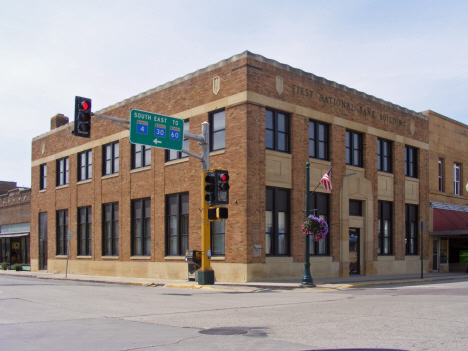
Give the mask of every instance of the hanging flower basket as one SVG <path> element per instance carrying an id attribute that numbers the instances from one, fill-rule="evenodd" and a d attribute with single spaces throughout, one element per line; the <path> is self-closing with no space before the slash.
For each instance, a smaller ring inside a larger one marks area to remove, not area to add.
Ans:
<path id="1" fill-rule="evenodd" d="M 311 235 L 314 241 L 320 241 L 324 239 L 328 233 L 328 224 L 323 220 L 317 217 L 311 215 L 307 217 L 307 218 L 302 225 L 302 230 L 305 235 Z"/>

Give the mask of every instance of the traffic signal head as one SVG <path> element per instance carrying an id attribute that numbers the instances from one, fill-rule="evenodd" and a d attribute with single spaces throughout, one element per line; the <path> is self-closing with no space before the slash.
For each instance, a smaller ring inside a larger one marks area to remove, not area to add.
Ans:
<path id="1" fill-rule="evenodd" d="M 216 181 L 216 199 L 215 201 L 216 205 L 225 204 L 229 204 L 229 191 L 230 187 L 229 182 L 229 175 L 228 171 L 224 170 L 217 170 L 215 171 Z"/>
<path id="2" fill-rule="evenodd" d="M 208 209 L 208 219 L 211 220 L 215 220 L 228 219 L 228 208 L 222 207 L 215 207 L 217 208 L 212 208 Z"/>
<path id="3" fill-rule="evenodd" d="M 76 136 L 88 138 L 90 137 L 91 129 L 91 99 L 77 96 L 75 98 L 75 112 L 74 129 L 73 134 Z"/>
<path id="4" fill-rule="evenodd" d="M 215 173 L 213 172 L 207 172 L 206 176 L 205 177 L 205 200 L 209 203 L 211 203 L 215 201 L 216 182 L 215 177 Z"/>

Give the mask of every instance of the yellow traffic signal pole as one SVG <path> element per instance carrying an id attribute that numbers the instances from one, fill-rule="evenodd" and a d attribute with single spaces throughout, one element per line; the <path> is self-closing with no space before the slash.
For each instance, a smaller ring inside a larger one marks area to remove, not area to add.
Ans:
<path id="1" fill-rule="evenodd" d="M 202 222 L 201 231 L 201 245 L 202 255 L 201 268 L 201 272 L 211 271 L 208 250 L 210 250 L 210 222 L 208 219 L 208 204 L 204 197 L 205 191 L 205 178 L 208 170 L 202 170 L 201 181 L 201 195 L 202 193 L 201 202 L 201 224 Z M 199 274 L 200 277 L 200 271 Z M 200 278 L 199 281 L 200 284 Z"/>

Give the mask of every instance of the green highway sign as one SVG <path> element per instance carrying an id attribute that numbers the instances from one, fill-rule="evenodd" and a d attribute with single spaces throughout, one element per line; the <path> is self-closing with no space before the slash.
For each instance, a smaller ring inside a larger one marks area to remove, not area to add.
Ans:
<path id="1" fill-rule="evenodd" d="M 141 144 L 161 148 L 182 151 L 183 147 L 184 131 L 184 120 L 180 119 L 139 110 L 131 109 L 130 114 L 130 142 L 136 144 Z"/>

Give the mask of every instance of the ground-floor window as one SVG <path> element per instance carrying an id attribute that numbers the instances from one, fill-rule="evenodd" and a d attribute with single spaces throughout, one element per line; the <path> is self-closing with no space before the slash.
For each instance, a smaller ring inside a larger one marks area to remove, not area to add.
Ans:
<path id="1" fill-rule="evenodd" d="M 326 221 L 329 226 L 330 231 L 329 215 L 329 201 L 330 195 L 321 193 L 313 193 L 309 198 L 309 204 L 310 214 L 320 218 Z M 330 232 L 329 232 L 325 239 L 318 242 L 316 242 L 313 240 L 311 235 L 309 235 L 310 255 L 329 255 Z"/>
<path id="2" fill-rule="evenodd" d="M 273 256 L 276 255 L 289 255 L 290 228 L 289 220 L 290 212 L 290 199 L 289 190 L 280 188 L 266 187 L 266 207 L 265 218 L 266 222 L 265 243 L 265 254 Z"/>
<path id="3" fill-rule="evenodd" d="M 151 198 L 146 198 L 144 199 L 132 200 L 132 256 L 151 256 Z"/>
<path id="4" fill-rule="evenodd" d="M 114 203 L 103 204 L 103 223 L 102 236 L 103 234 L 102 243 L 102 252 L 103 256 L 119 256 L 119 206 L 118 201 Z"/>
<path id="5" fill-rule="evenodd" d="M 221 220 L 223 221 L 216 221 L 211 223 L 211 245 L 212 255 L 215 256 L 224 256 L 225 254 L 225 220 Z"/>
<path id="6" fill-rule="evenodd" d="M 378 200 L 378 223 L 377 227 L 378 235 L 378 255 L 391 255 L 393 250 L 392 245 L 393 238 L 392 231 L 393 209 L 393 203 L 386 201 L 382 201 Z"/>
<path id="7" fill-rule="evenodd" d="M 68 247 L 68 237 L 67 239 L 68 231 L 68 210 L 58 210 L 56 213 L 56 255 L 66 255 Z"/>
<path id="8" fill-rule="evenodd" d="M 405 251 L 406 255 L 417 255 L 418 253 L 418 206 L 416 205 L 406 204 L 405 209 L 406 228 L 405 245 Z"/>
<path id="9" fill-rule="evenodd" d="M 0 263 L 4 262 L 10 265 L 18 263 L 21 264 L 30 264 L 30 244 L 29 235 L 17 238 L 8 238 L 0 239 Z"/>
<path id="10" fill-rule="evenodd" d="M 91 237 L 92 239 L 91 226 L 91 205 L 86 207 L 82 207 L 78 208 L 78 256 L 89 256 L 92 254 Z"/>
<path id="11" fill-rule="evenodd" d="M 180 193 L 166 196 L 166 255 L 183 256 L 189 248 L 189 193 Z"/>

